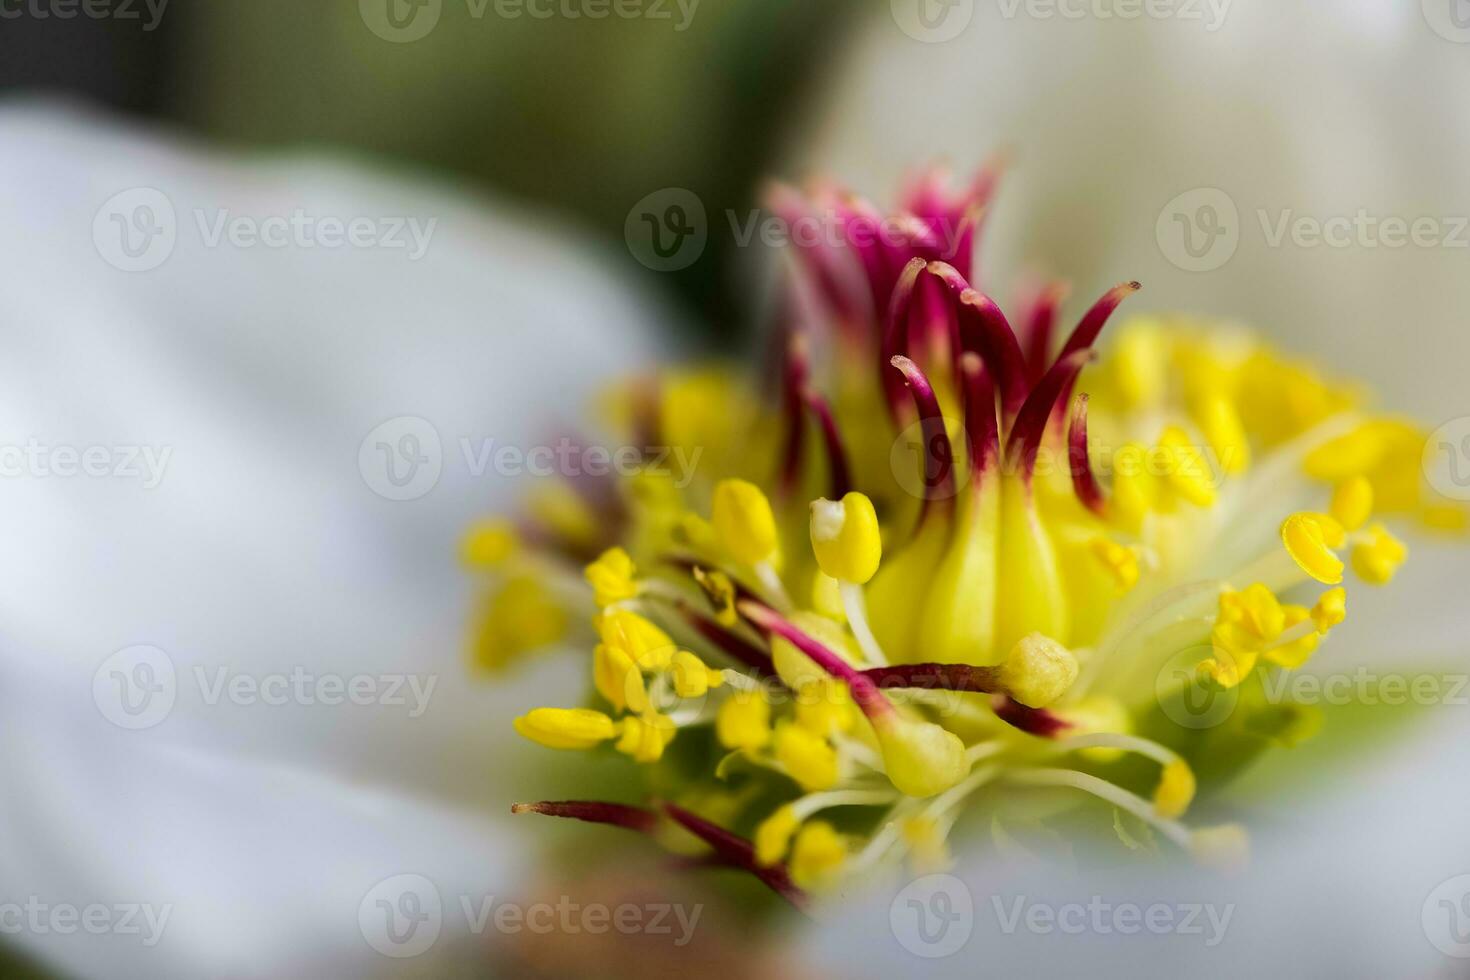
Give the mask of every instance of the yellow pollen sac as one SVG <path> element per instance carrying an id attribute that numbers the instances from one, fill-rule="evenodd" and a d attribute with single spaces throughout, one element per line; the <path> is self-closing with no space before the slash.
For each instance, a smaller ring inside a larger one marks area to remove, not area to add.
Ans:
<path id="1" fill-rule="evenodd" d="M 1000 670 L 1000 679 L 1013 699 L 1028 707 L 1039 708 L 1051 704 L 1067 692 L 1077 677 L 1079 668 L 1074 655 L 1059 643 L 1039 633 L 1030 633 L 1015 644 Z"/>
<path id="2" fill-rule="evenodd" d="M 791 777 L 808 793 L 829 788 L 837 782 L 839 775 L 837 754 L 826 739 L 797 724 L 782 722 L 776 727 L 774 750 L 777 761 L 783 765 Z"/>
<path id="3" fill-rule="evenodd" d="M 617 750 L 633 757 L 635 761 L 646 764 L 656 762 L 661 758 L 664 750 L 676 733 L 676 728 L 668 718 L 652 713 L 642 716 L 627 716 L 622 721 L 622 733 L 616 745 Z"/>
<path id="4" fill-rule="evenodd" d="M 1160 437 L 1159 446 L 1166 454 L 1167 460 L 1165 476 L 1169 486 L 1180 496 L 1193 505 L 1200 507 L 1211 507 L 1216 499 L 1213 473 L 1201 450 L 1193 443 L 1186 432 L 1177 426 L 1167 426 Z"/>
<path id="5" fill-rule="evenodd" d="M 1338 587 L 1325 591 L 1311 610 L 1311 615 L 1319 632 L 1325 634 L 1332 628 L 1344 621 L 1346 614 L 1345 602 L 1346 596 L 1345 589 Z"/>
<path id="6" fill-rule="evenodd" d="M 562 607 L 540 579 L 527 575 L 518 575 L 508 579 L 486 600 L 476 634 L 473 653 L 477 666 L 493 671 L 506 667 L 523 653 L 556 643 L 565 635 L 568 616 Z"/>
<path id="7" fill-rule="evenodd" d="M 793 845 L 790 863 L 792 878 L 797 885 L 806 889 L 819 889 L 830 882 L 846 861 L 848 852 L 846 843 L 830 824 L 824 821 L 814 820 L 805 824 L 797 834 Z"/>
<path id="8" fill-rule="evenodd" d="M 519 734 L 546 747 L 560 749 L 589 749 L 617 735 L 617 727 L 613 720 L 603 713 L 588 709 L 537 708 L 513 720 L 513 725 Z"/>
<path id="9" fill-rule="evenodd" d="M 1213 395 L 1199 399 L 1194 415 L 1197 422 L 1216 457 L 1222 472 L 1228 475 L 1239 475 L 1249 469 L 1250 459 L 1249 443 L 1239 416 L 1233 404 L 1225 396 Z"/>
<path id="10" fill-rule="evenodd" d="M 1367 478 L 1360 475 L 1343 480 L 1335 487 L 1329 510 L 1330 515 L 1347 531 L 1354 531 L 1361 527 L 1371 515 L 1374 502 L 1374 497 L 1372 485 Z"/>
<path id="11" fill-rule="evenodd" d="M 810 534 L 813 551 L 823 573 L 840 581 L 861 584 L 871 579 L 878 569 L 882 551 L 880 530 L 874 506 L 866 495 L 850 491 L 839 502 L 821 498 L 811 503 Z"/>
<path id="12" fill-rule="evenodd" d="M 786 855 L 792 837 L 798 830 L 800 823 L 794 809 L 789 803 L 780 807 L 757 826 L 754 837 L 754 843 L 757 862 L 764 866 L 774 865 Z"/>
<path id="13" fill-rule="evenodd" d="M 1336 585 L 1342 581 L 1344 564 L 1328 546 L 1326 536 L 1330 531 L 1321 519 L 1322 515 L 1301 512 L 1290 515 L 1281 527 L 1281 537 L 1284 545 L 1295 562 L 1310 576 L 1323 584 Z"/>
<path id="14" fill-rule="evenodd" d="M 668 666 L 676 649 L 671 638 L 661 629 L 643 616 L 628 610 L 616 609 L 604 613 L 594 622 L 604 645 L 622 650 L 629 655 L 640 668 L 647 670 L 660 670 Z"/>
<path id="15" fill-rule="evenodd" d="M 475 525 L 466 534 L 461 545 L 461 558 L 465 565 L 472 568 L 491 568 L 498 567 L 515 554 L 518 547 L 518 540 L 515 530 L 508 522 L 500 520 L 488 520 Z"/>
<path id="16" fill-rule="evenodd" d="M 1353 570 L 1362 580 L 1372 585 L 1383 585 L 1392 580 L 1399 566 L 1407 559 L 1407 548 L 1382 525 L 1375 523 L 1367 529 L 1365 538 L 1354 545 L 1351 554 Z"/>
<path id="17" fill-rule="evenodd" d="M 737 561 L 747 565 L 753 565 L 776 559 L 779 543 L 775 520 L 769 501 L 758 487 L 747 481 L 727 478 L 716 485 L 713 498 L 712 522 L 719 545 Z"/>
<path id="18" fill-rule="evenodd" d="M 964 745 L 958 736 L 937 724 L 895 717 L 875 726 L 888 777 L 895 787 L 908 796 L 923 798 L 935 795 L 954 786 L 969 772 Z"/>
<path id="19" fill-rule="evenodd" d="M 1228 873 L 1242 870 L 1249 860 L 1249 838 L 1244 828 L 1237 824 L 1227 824 L 1195 830 L 1191 833 L 1189 847 L 1191 854 L 1198 863 L 1213 870 Z"/>
<path id="20" fill-rule="evenodd" d="M 770 706 L 761 691 L 738 691 L 732 693 L 721 705 L 716 716 L 716 735 L 721 744 L 728 749 L 753 751 L 764 747 L 771 738 L 770 718 L 771 714 Z"/>
<path id="21" fill-rule="evenodd" d="M 847 731 L 853 728 L 855 707 L 846 684 L 830 679 L 808 681 L 796 693 L 796 716 L 798 723 L 815 733 L 824 736 Z"/>
<path id="22" fill-rule="evenodd" d="M 722 672 L 708 667 L 692 652 L 681 650 L 673 655 L 670 669 L 673 678 L 675 693 L 681 698 L 697 698 L 703 696 L 711 688 L 719 687 L 725 680 Z"/>
<path id="23" fill-rule="evenodd" d="M 1177 819 L 1185 813 L 1193 799 L 1196 789 L 1196 780 L 1190 767 L 1182 760 L 1174 760 L 1164 766 L 1153 799 L 1155 812 L 1161 817 L 1168 819 Z"/>
<path id="24" fill-rule="evenodd" d="M 699 515 L 686 512 L 680 516 L 675 526 L 676 538 L 700 553 L 709 553 L 715 551 L 718 546 L 717 536 L 711 523 Z"/>
<path id="25" fill-rule="evenodd" d="M 1105 537 L 1100 536 L 1092 539 L 1089 546 L 1092 553 L 1110 574 L 1119 594 L 1128 593 L 1137 583 L 1140 572 L 1137 554 L 1133 549 Z"/>
<path id="26" fill-rule="evenodd" d="M 598 644 L 593 654 L 593 673 L 594 685 L 600 694 L 619 711 L 630 710 L 642 712 L 647 706 L 646 689 L 642 675 L 631 657 L 621 648 Z"/>
<path id="27" fill-rule="evenodd" d="M 1308 660 L 1318 647 L 1323 635 L 1315 630 L 1315 621 L 1312 631 L 1290 642 L 1274 646 L 1264 652 L 1263 656 L 1270 662 L 1289 669 L 1295 669 L 1301 666 Z M 1283 606 L 1285 630 L 1290 630 L 1297 625 L 1312 621 L 1312 611 L 1297 605 Z"/>
<path id="28" fill-rule="evenodd" d="M 600 557 L 584 569 L 584 577 L 594 590 L 594 602 L 600 608 L 635 597 L 638 591 L 634 576 L 636 571 L 633 561 L 626 551 L 620 547 L 613 547 L 602 553 Z"/>

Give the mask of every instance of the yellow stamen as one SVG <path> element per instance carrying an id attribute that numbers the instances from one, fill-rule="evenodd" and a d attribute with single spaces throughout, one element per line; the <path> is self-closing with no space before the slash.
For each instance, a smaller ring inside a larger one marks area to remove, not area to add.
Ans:
<path id="1" fill-rule="evenodd" d="M 1345 589 L 1338 587 L 1325 591 L 1311 610 L 1311 615 L 1319 632 L 1325 634 L 1332 628 L 1344 621 L 1346 614 L 1345 602 L 1346 594 Z"/>
<path id="2" fill-rule="evenodd" d="M 1373 490 L 1371 484 L 1364 476 L 1352 476 L 1336 485 L 1329 509 L 1330 515 L 1347 531 L 1354 531 L 1361 527 L 1371 515 L 1373 506 Z"/>
<path id="3" fill-rule="evenodd" d="M 1055 641 L 1039 633 L 1032 633 L 1018 641 L 1001 667 L 1000 677 L 1011 697 L 1022 704 L 1035 708 L 1043 707 L 1057 700 L 1070 689 L 1078 674 L 1078 664 L 1072 653 Z"/>
<path id="4" fill-rule="evenodd" d="M 594 684 L 599 693 L 619 711 L 631 709 L 636 712 L 642 712 L 647 706 L 646 689 L 642 675 L 634 661 L 625 650 L 599 643 L 594 650 L 593 667 Z"/>
<path id="5" fill-rule="evenodd" d="M 1364 581 L 1373 585 L 1387 584 L 1394 576 L 1398 568 L 1407 559 L 1407 548 L 1382 525 L 1375 523 L 1366 530 L 1366 536 L 1354 545 L 1351 556 L 1354 572 Z"/>
<path id="6" fill-rule="evenodd" d="M 1092 539 L 1089 546 L 1092 553 L 1109 573 L 1119 594 L 1128 593 L 1137 583 L 1140 571 L 1137 553 L 1134 549 L 1120 544 L 1104 536 L 1099 536 Z"/>
<path id="7" fill-rule="evenodd" d="M 797 834 L 793 845 L 790 864 L 793 881 L 801 887 L 808 889 L 819 888 L 831 881 L 846 861 L 848 852 L 846 843 L 830 824 L 819 820 L 814 820 L 805 824 Z"/>
<path id="8" fill-rule="evenodd" d="M 858 492 L 849 492 L 839 501 L 819 499 L 811 503 L 810 536 L 814 554 L 823 573 L 839 581 L 861 584 L 871 579 L 878 569 L 882 552 L 880 530 L 874 507 L 868 497 Z"/>
<path id="9" fill-rule="evenodd" d="M 1344 564 L 1329 547 L 1326 538 L 1331 529 L 1320 519 L 1324 516 L 1303 512 L 1290 515 L 1281 527 L 1281 538 L 1289 554 L 1308 575 L 1324 584 L 1335 585 L 1342 581 Z"/>
<path id="10" fill-rule="evenodd" d="M 721 705 L 716 717 L 716 735 L 721 744 L 728 749 L 754 751 L 764 747 L 771 738 L 771 709 L 762 691 L 734 691 Z"/>
<path id="11" fill-rule="evenodd" d="M 513 726 L 521 735 L 546 747 L 561 749 L 587 749 L 614 737 L 618 729 L 613 720 L 603 713 L 588 709 L 537 708 L 513 720 Z"/>
<path id="12" fill-rule="evenodd" d="M 512 525 L 502 520 L 488 520 L 476 524 L 466 533 L 461 546 L 461 558 L 466 565 L 473 568 L 497 568 L 516 553 L 518 546 L 518 538 Z"/>
<path id="13" fill-rule="evenodd" d="M 1193 773 L 1188 764 L 1181 760 L 1176 759 L 1163 766 L 1160 781 L 1155 790 L 1153 800 L 1155 812 L 1161 817 L 1168 819 L 1177 819 L 1185 813 L 1193 799 L 1196 789 L 1196 781 Z"/>
<path id="14" fill-rule="evenodd" d="M 584 569 L 584 577 L 594 590 L 594 602 L 600 608 L 635 597 L 639 591 L 634 579 L 636 568 L 629 554 L 619 546 L 604 551 L 600 557 Z"/>
<path id="15" fill-rule="evenodd" d="M 750 566 L 776 559 L 779 543 L 774 516 L 769 502 L 761 489 L 746 480 L 726 479 L 716 485 L 713 498 L 712 523 L 720 546 L 737 561 Z"/>
<path id="16" fill-rule="evenodd" d="M 675 693 L 681 698 L 700 698 L 711 688 L 719 687 L 724 681 L 723 672 L 708 668 L 699 657 L 691 652 L 680 649 L 673 656 L 670 669 L 673 678 Z"/>
<path id="17" fill-rule="evenodd" d="M 780 807 L 758 825 L 754 837 L 754 843 L 757 862 L 764 866 L 774 865 L 786 855 L 791 839 L 800 826 L 800 821 L 793 807 L 789 804 Z"/>
<path id="18" fill-rule="evenodd" d="M 837 754 L 826 739 L 797 724 L 782 722 L 776 727 L 774 749 L 776 758 L 796 782 L 806 791 L 810 792 L 829 788 L 837 782 L 839 774 Z"/>
<path id="19" fill-rule="evenodd" d="M 622 734 L 616 745 L 617 750 L 633 757 L 635 761 L 646 764 L 656 762 L 661 758 L 665 748 L 676 734 L 676 727 L 665 717 L 651 712 L 643 716 L 627 716 L 622 721 Z"/>

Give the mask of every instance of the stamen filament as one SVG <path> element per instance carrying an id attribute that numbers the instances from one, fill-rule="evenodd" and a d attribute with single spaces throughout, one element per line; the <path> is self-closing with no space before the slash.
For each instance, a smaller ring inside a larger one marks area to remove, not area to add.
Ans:
<path id="1" fill-rule="evenodd" d="M 867 661 L 872 665 L 879 666 L 887 665 L 889 661 L 873 633 L 868 620 L 864 595 L 862 585 L 854 582 L 840 582 L 839 591 L 848 623 Z"/>
<path id="2" fill-rule="evenodd" d="M 1049 786 L 1073 788 L 1092 795 L 1124 810 L 1158 830 L 1183 849 L 1190 850 L 1190 831 L 1177 821 L 1159 817 L 1150 803 L 1112 783 L 1086 773 L 1065 769 L 1035 769 L 1018 771 L 1005 777 L 1009 783 L 1034 786 Z"/>

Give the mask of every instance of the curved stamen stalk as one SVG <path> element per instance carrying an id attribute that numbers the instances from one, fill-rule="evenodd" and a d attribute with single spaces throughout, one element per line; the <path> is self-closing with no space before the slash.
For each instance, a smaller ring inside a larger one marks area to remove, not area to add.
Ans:
<path id="1" fill-rule="evenodd" d="M 511 806 L 511 814 L 531 813 L 610 825 L 647 834 L 654 833 L 658 822 L 657 814 L 641 807 L 598 801 L 543 801 L 539 802 L 516 803 Z"/>
<path id="2" fill-rule="evenodd" d="M 999 306 L 991 299 L 973 288 L 954 267 L 942 262 L 930 262 L 927 271 L 946 284 L 957 299 L 960 336 L 964 349 L 979 354 L 1001 393 L 1002 409 L 1008 419 L 1018 412 L 1026 396 L 1026 375 L 1024 358 L 1014 332 Z"/>
<path id="3" fill-rule="evenodd" d="M 964 394 L 966 427 L 970 460 L 973 480 L 978 484 L 985 473 L 993 467 L 999 456 L 999 435 L 994 386 L 983 370 L 983 363 L 977 354 L 967 351 L 960 359 L 960 371 Z"/>
<path id="4" fill-rule="evenodd" d="M 901 373 L 911 393 L 919 415 L 924 449 L 925 464 L 924 485 L 926 490 L 925 513 L 931 500 L 939 499 L 952 506 L 955 462 L 953 449 L 937 396 L 927 377 L 913 361 L 903 355 L 895 355 L 890 362 Z"/>
<path id="5" fill-rule="evenodd" d="M 952 663 L 917 663 L 867 668 L 861 672 L 880 688 L 924 689 L 996 694 L 1009 694 L 1008 688 L 1002 679 L 1002 667 L 983 667 Z"/>
<path id="6" fill-rule="evenodd" d="M 710 846 L 727 865 L 751 873 L 774 892 L 784 898 L 797 909 L 805 911 L 808 905 L 808 895 L 793 883 L 786 865 L 779 862 L 763 866 L 756 859 L 754 846 L 748 841 L 672 803 L 665 803 L 662 808 L 670 818 Z"/>
<path id="7" fill-rule="evenodd" d="M 886 398 L 891 417 L 901 429 L 908 403 L 902 379 L 894 375 L 890 368 L 892 358 L 901 354 L 908 335 L 908 328 L 919 275 L 925 270 L 924 260 L 915 258 L 904 267 L 894 287 L 888 304 L 879 345 L 879 381 Z"/>
<path id="8" fill-rule="evenodd" d="M 741 600 L 737 607 L 741 614 L 757 626 L 788 641 L 829 675 L 845 683 L 852 695 L 854 702 L 870 720 L 885 718 L 896 714 L 895 708 L 868 677 L 825 646 L 805 633 L 774 610 L 750 600 Z"/>
<path id="9" fill-rule="evenodd" d="M 1128 812 L 1160 832 L 1186 851 L 1191 848 L 1191 835 L 1189 830 L 1177 821 L 1159 816 L 1148 801 L 1114 784 L 1080 771 L 1061 769 L 1037 769 L 1017 772 L 1008 776 L 1006 781 L 1022 785 L 1064 787 L 1083 791 Z"/>
<path id="10" fill-rule="evenodd" d="M 1029 381 L 1033 384 L 1039 381 L 1050 365 L 1051 351 L 1059 307 L 1069 293 L 1068 285 L 1061 282 L 1054 282 L 1040 289 L 1036 294 L 1025 321 L 1023 344 Z"/>
<path id="11" fill-rule="evenodd" d="M 1027 397 L 1007 438 L 1007 466 L 1010 471 L 1018 473 L 1028 486 L 1031 481 L 1038 451 L 1054 406 L 1064 390 L 1069 387 L 1091 355 L 1091 349 L 1083 349 L 1069 354 L 1058 361 Z"/>
<path id="12" fill-rule="evenodd" d="M 876 665 L 885 665 L 889 662 L 869 624 L 863 585 L 855 582 L 841 582 L 838 590 L 842 600 L 844 613 L 861 650 L 869 663 Z"/>
<path id="13" fill-rule="evenodd" d="M 1042 738 L 1057 738 L 1062 733 L 1074 725 L 1048 709 L 1028 707 L 1008 697 L 996 698 L 993 708 L 996 717 L 1020 731 Z"/>
<path id="14" fill-rule="evenodd" d="M 1115 286 L 1106 292 L 1087 312 L 1067 340 L 1057 358 L 1058 362 L 1077 351 L 1092 347 L 1101 331 L 1114 311 L 1122 301 L 1142 288 L 1141 283 L 1133 280 Z"/>
<path id="15" fill-rule="evenodd" d="M 839 499 L 852 489 L 847 455 L 838 425 L 828 401 L 808 387 L 801 396 L 818 421 L 828 462 L 830 486 L 830 494 L 833 499 Z"/>
<path id="16" fill-rule="evenodd" d="M 778 487 L 783 495 L 788 496 L 795 488 L 799 476 L 805 443 L 806 430 L 803 394 L 806 388 L 809 369 L 807 344 L 803 334 L 793 331 L 786 346 L 783 369 L 782 400 L 786 434 L 778 475 Z"/>
<path id="17" fill-rule="evenodd" d="M 1068 436 L 1068 455 L 1073 487 L 1077 497 L 1088 509 L 1101 518 L 1107 518 L 1107 502 L 1101 487 L 1091 466 L 1088 444 L 1087 411 L 1089 396 L 1084 393 L 1078 397 L 1072 416 Z"/>

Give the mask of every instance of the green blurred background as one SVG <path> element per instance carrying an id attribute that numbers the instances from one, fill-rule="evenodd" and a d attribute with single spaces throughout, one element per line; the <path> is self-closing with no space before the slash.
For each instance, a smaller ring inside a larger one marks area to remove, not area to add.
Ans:
<path id="1" fill-rule="evenodd" d="M 668 19 L 502 16 L 495 0 L 443 0 L 435 28 L 411 43 L 391 43 L 371 32 L 357 0 L 171 0 L 151 31 L 143 0 L 136 21 L 23 17 L 0 21 L 0 93 L 60 92 L 165 123 L 233 149 L 313 149 L 361 155 L 383 165 L 414 169 L 568 217 L 619 249 L 628 270 L 696 315 L 682 318 L 717 343 L 740 337 L 756 314 L 744 300 L 730 255 L 731 236 L 713 235 L 698 262 L 676 273 L 651 273 L 621 251 L 624 218 L 636 201 L 661 187 L 687 187 L 700 196 L 711 216 L 752 207 L 760 180 L 779 165 L 780 149 L 795 135 L 787 131 L 807 93 L 815 89 L 844 37 L 864 13 L 884 5 L 846 0 L 700 0 L 687 19 L 675 0 L 640 0 L 668 13 Z M 396 6 L 401 16 L 411 12 L 410 0 L 362 0 Z"/>

